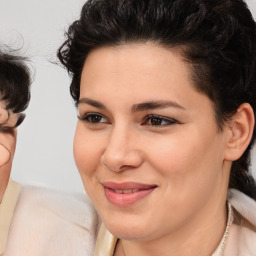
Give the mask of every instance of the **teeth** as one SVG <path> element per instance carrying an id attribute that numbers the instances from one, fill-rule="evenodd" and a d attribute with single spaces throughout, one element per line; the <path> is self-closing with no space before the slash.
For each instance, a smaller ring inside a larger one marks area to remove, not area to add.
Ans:
<path id="1" fill-rule="evenodd" d="M 139 191 L 139 189 L 131 189 L 127 190 L 113 190 L 117 193 L 122 194 L 126 194 L 133 193 Z"/>
<path id="2" fill-rule="evenodd" d="M 123 194 L 133 193 L 132 192 L 134 191 L 132 190 L 123 190 Z"/>

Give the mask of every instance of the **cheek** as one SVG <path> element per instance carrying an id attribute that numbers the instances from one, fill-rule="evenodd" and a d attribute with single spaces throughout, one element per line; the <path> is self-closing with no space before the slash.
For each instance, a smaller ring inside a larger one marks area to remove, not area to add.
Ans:
<path id="1" fill-rule="evenodd" d="M 208 139 L 214 136 L 208 134 L 207 138 L 203 138 L 201 134 L 194 132 L 176 134 L 162 140 L 158 140 L 154 147 L 148 147 L 148 153 L 151 163 L 163 178 L 164 184 L 173 192 L 177 193 L 181 198 L 183 194 L 191 193 L 191 187 L 197 184 L 197 188 L 205 189 L 213 183 L 216 182 L 217 177 L 222 165 L 222 160 L 218 143 L 215 143 L 215 139 Z M 189 135 L 193 134 L 193 136 Z"/>
<path id="2" fill-rule="evenodd" d="M 160 176 L 161 196 L 162 200 L 158 201 L 155 206 L 158 210 L 158 214 L 167 222 L 170 221 L 170 215 L 173 220 L 173 223 L 178 222 L 182 219 L 186 219 L 188 215 L 194 214 L 198 209 L 202 207 L 213 194 L 218 194 L 218 188 L 221 183 L 218 168 L 220 171 L 221 163 L 221 157 L 218 156 L 217 145 L 214 145 L 214 141 L 205 140 L 201 140 L 202 136 L 197 136 L 195 132 L 193 136 L 185 136 L 185 134 L 172 136 L 164 140 L 159 140 L 156 146 L 147 151 L 151 164 Z"/>
<path id="3" fill-rule="evenodd" d="M 196 161 L 197 156 L 196 151 L 198 151 L 198 147 L 196 148 L 194 146 L 195 144 L 188 141 L 185 136 L 176 134 L 174 134 L 167 137 L 159 138 L 145 146 L 147 150 L 148 157 L 147 158 L 151 165 L 152 165 L 158 170 L 165 176 L 168 175 L 172 176 L 173 175 L 181 175 L 184 173 L 188 172 L 188 169 L 192 162 Z"/>
<path id="4" fill-rule="evenodd" d="M 83 130 L 78 124 L 75 135 L 74 140 L 74 144 L 73 148 L 74 154 L 74 158 L 78 169 L 83 180 L 84 181 L 85 181 L 85 177 L 92 176 L 97 168 L 98 165 L 100 160 L 100 151 L 99 144 L 96 139 L 95 139 Z"/>

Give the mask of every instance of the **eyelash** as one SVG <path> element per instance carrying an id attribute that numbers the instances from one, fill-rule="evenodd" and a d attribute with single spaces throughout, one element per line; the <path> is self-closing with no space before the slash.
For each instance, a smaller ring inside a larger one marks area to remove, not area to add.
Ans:
<path id="1" fill-rule="evenodd" d="M 143 122 L 142 125 L 155 126 L 153 127 L 159 126 L 157 127 L 169 126 L 177 123 L 177 121 L 173 119 L 167 118 L 157 115 L 149 115 L 145 117 Z M 157 124 L 153 124 L 152 122 L 153 120 L 157 122 Z M 147 122 L 151 121 L 151 123 L 150 124 Z M 162 122 L 165 122 L 165 124 L 162 124 Z"/>
<path id="2" fill-rule="evenodd" d="M 177 121 L 173 119 L 167 118 L 157 115 L 150 115 L 146 116 L 141 124 L 141 125 L 146 126 L 160 127 L 173 125 L 178 123 Z M 102 114 L 96 113 L 88 113 L 81 117 L 78 116 L 78 119 L 86 122 L 92 125 L 96 125 L 104 123 L 110 123 Z M 103 122 L 100 121 L 103 119 L 107 120 Z M 96 118 L 96 120 L 91 119 L 93 118 Z M 155 123 L 155 124 L 152 123 L 156 122 Z M 164 125 L 163 123 L 164 121 Z"/>
<path id="3" fill-rule="evenodd" d="M 94 118 L 100 118 L 100 119 L 102 118 L 107 119 L 104 116 L 98 113 L 89 113 L 82 116 L 83 117 L 78 116 L 78 119 L 84 121 L 93 125 L 93 124 L 106 123 L 108 122 L 98 122 L 96 119 L 96 122 L 91 119 Z"/>

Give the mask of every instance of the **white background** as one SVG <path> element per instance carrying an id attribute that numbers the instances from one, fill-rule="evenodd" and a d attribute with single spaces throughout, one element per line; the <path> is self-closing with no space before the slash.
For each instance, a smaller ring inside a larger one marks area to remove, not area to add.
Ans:
<path id="1" fill-rule="evenodd" d="M 23 53 L 31 58 L 31 63 L 35 70 L 31 102 L 26 112 L 27 116 L 24 122 L 19 129 L 17 147 L 12 173 L 12 177 L 16 180 L 26 184 L 31 184 L 47 186 L 61 190 L 72 191 L 82 191 L 83 187 L 73 159 L 73 135 L 75 130 L 76 120 L 76 111 L 69 93 L 69 86 L 70 80 L 65 70 L 49 62 L 56 60 L 56 51 L 63 40 L 63 35 L 64 31 L 72 21 L 78 18 L 80 10 L 85 0 L 0 0 L 0 42 L 4 42 L 15 47 L 23 45 Z M 248 0 L 248 5 L 256 18 L 256 0 Z M 256 177 L 256 157 L 253 157 L 253 172 Z M 256 155 L 256 150 L 252 153 Z M 20 34 L 23 38 L 23 44 L 22 41 Z"/>

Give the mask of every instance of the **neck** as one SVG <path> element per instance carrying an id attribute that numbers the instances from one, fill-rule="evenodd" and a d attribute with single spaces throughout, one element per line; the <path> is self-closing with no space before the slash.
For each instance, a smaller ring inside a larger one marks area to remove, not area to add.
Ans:
<path id="1" fill-rule="evenodd" d="M 185 225 L 185 227 L 175 231 L 173 234 L 169 234 L 158 239 L 153 239 L 149 241 L 133 241 L 121 240 L 117 247 L 117 253 L 114 255 L 130 256 L 134 255 L 147 256 L 155 255 L 168 256 L 170 255 L 175 256 L 180 256 L 199 255 L 211 256 L 220 242 L 225 230 L 227 221 L 227 208 L 224 200 L 216 209 L 207 207 L 204 207 L 212 210 L 211 211 L 197 215 L 195 218 Z"/>

